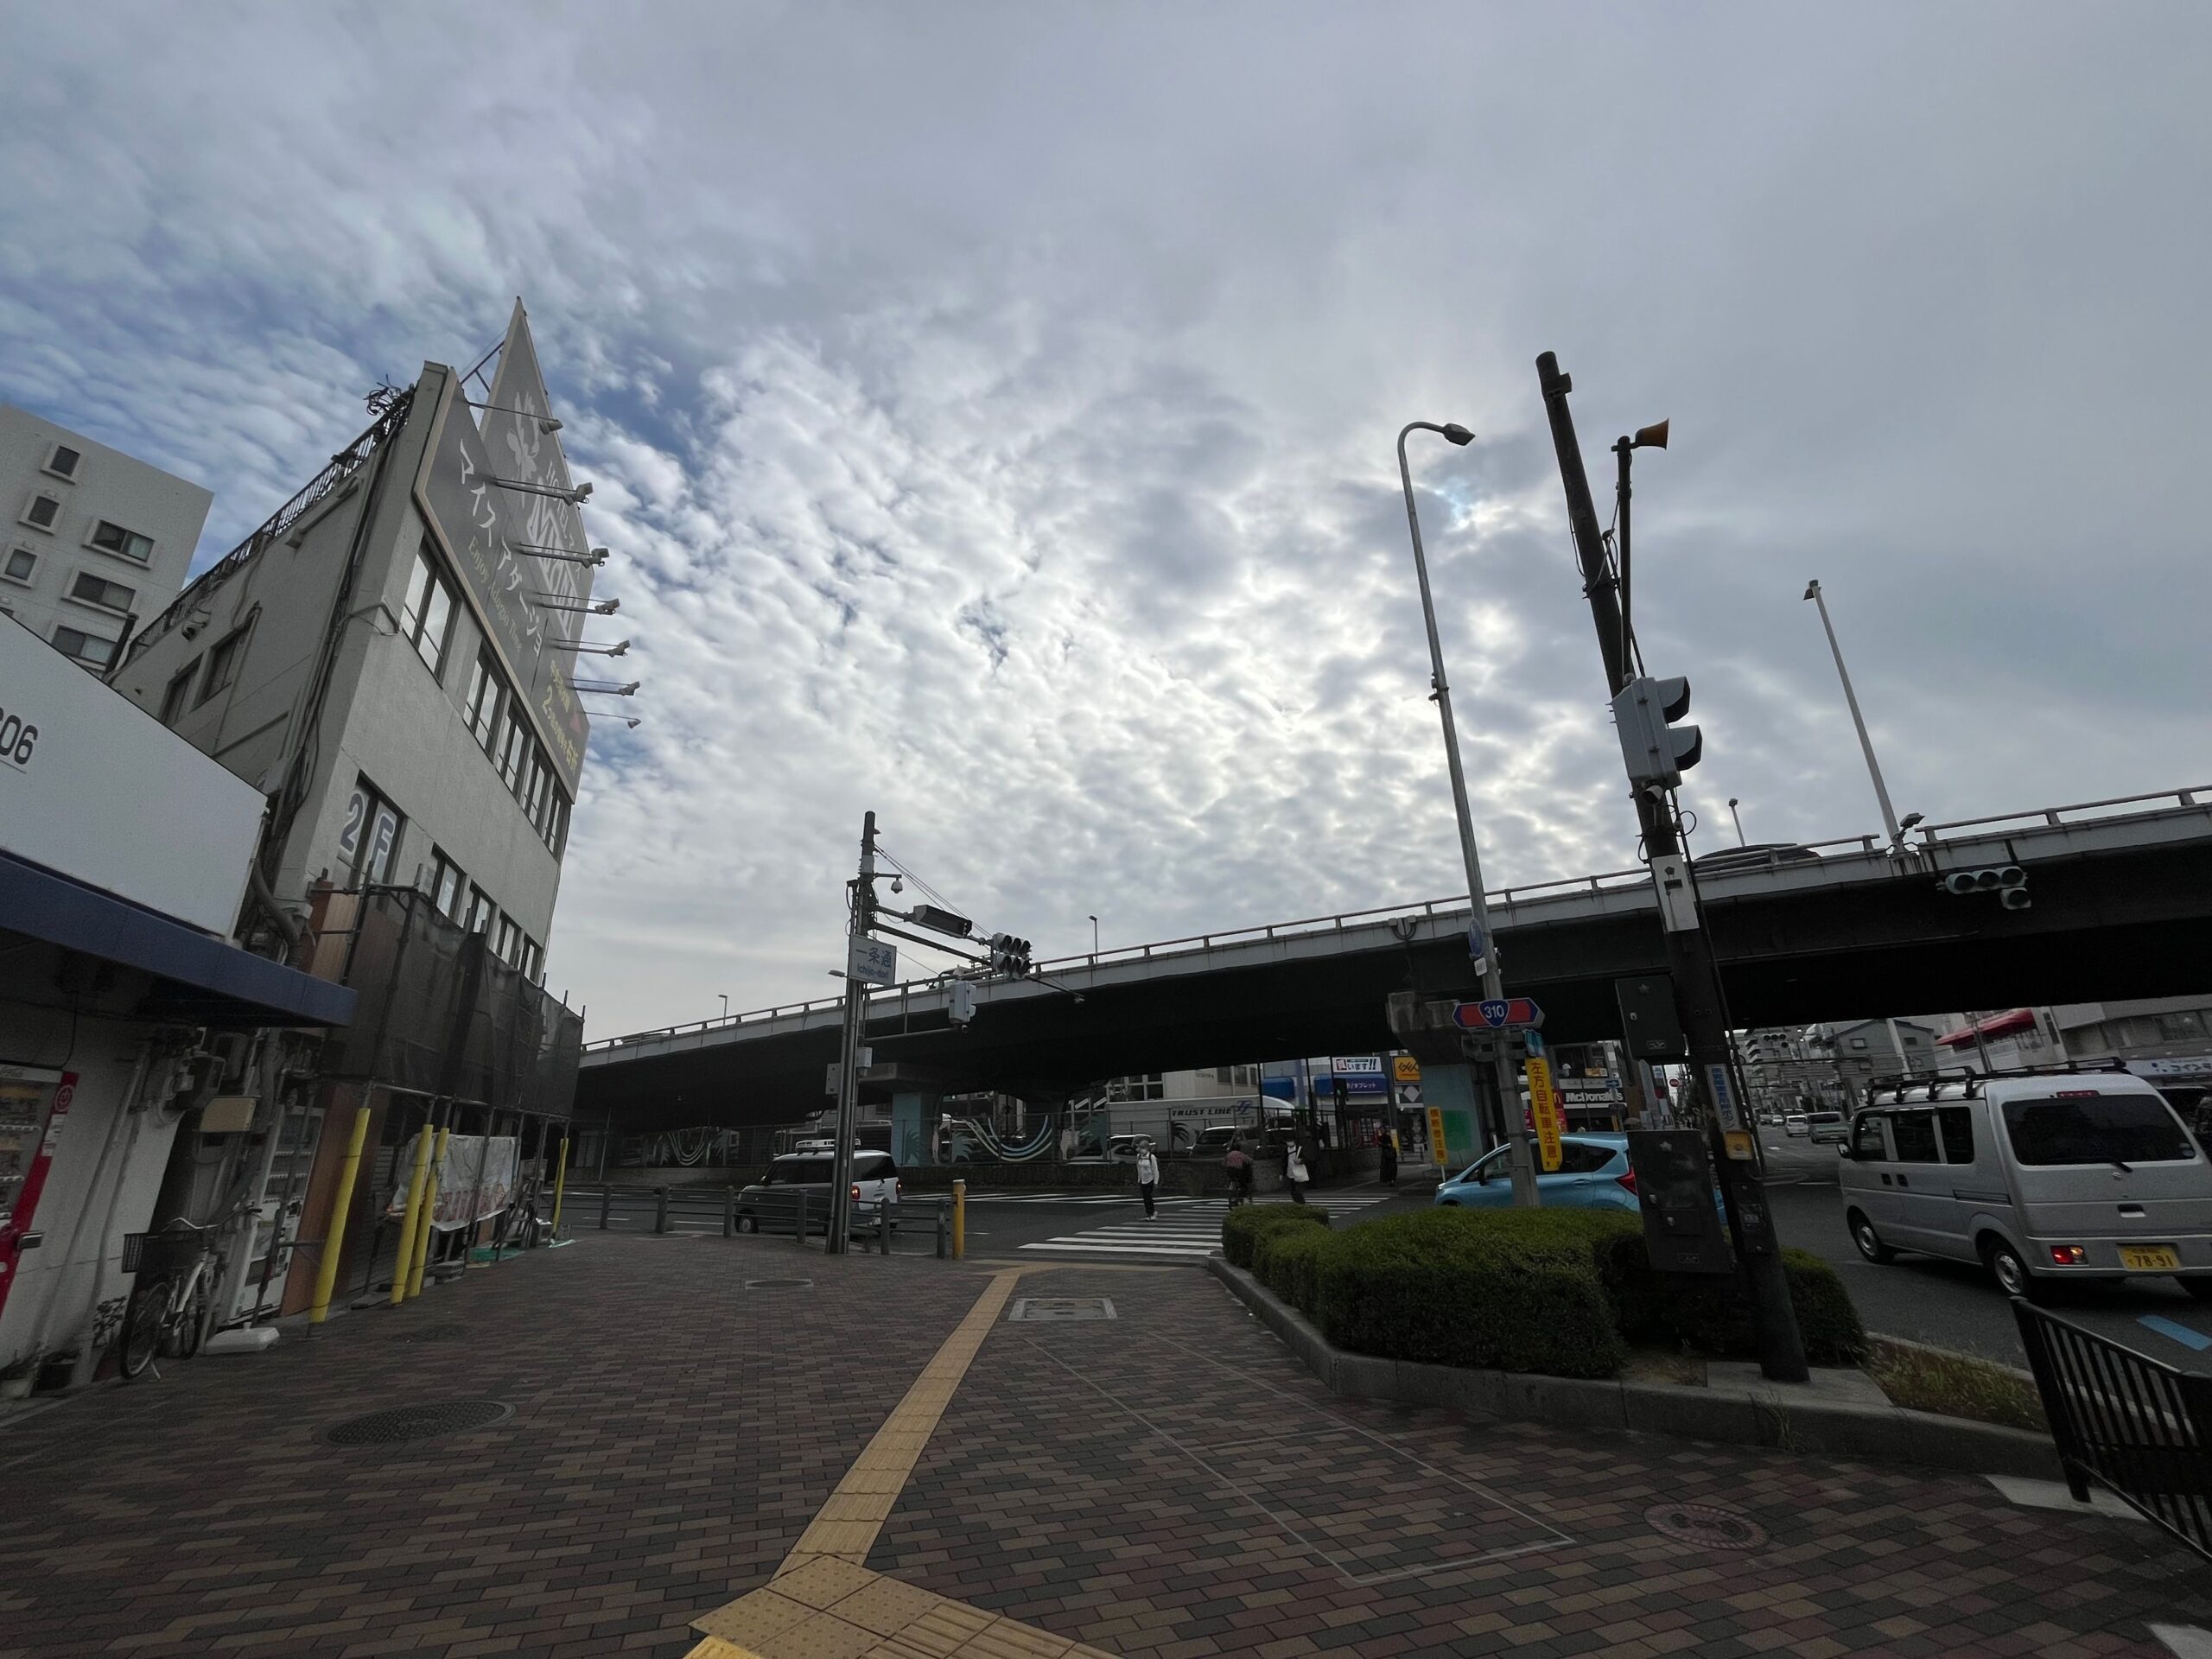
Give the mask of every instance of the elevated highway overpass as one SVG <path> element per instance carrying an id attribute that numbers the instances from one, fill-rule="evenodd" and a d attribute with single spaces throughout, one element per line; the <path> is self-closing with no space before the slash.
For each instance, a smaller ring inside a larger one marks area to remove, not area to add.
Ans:
<path id="1" fill-rule="evenodd" d="M 1919 827 L 1897 850 L 1871 836 L 1809 845 L 1812 855 L 1699 872 L 1700 899 L 1720 962 L 1734 1025 L 1767 1026 L 2033 1003 L 2196 994 L 2212 983 L 2212 786 Z M 1438 996 L 1477 995 L 1465 944 L 1468 907 L 1464 897 L 1291 921 L 1082 955 L 1039 964 L 1039 979 L 979 984 L 973 1024 L 952 1027 L 943 981 L 912 982 L 873 995 L 868 1039 L 879 1070 L 948 1092 L 988 1088 L 1051 1103 L 1104 1077 L 1307 1054 L 1370 1052 L 1392 1046 L 1385 1001 L 1394 990 Z M 580 1119 L 612 1121 L 625 1132 L 789 1122 L 823 1106 L 825 1071 L 836 1056 L 840 1001 L 832 997 L 588 1044 L 576 1101 Z M 1539 999 L 1555 1042 L 1618 1036 L 1613 979 L 1664 968 L 1657 908 L 1647 870 L 1638 868 L 1492 893 L 1489 906 L 1510 991 Z M 1993 894 L 1944 892 L 1944 874 L 2010 865 L 2026 872 L 2030 907 L 2006 910 Z"/>

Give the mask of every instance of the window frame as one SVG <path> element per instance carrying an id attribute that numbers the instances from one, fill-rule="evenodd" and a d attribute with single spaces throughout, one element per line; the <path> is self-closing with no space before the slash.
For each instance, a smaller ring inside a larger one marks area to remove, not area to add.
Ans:
<path id="1" fill-rule="evenodd" d="M 1874 1162 L 1891 1162 L 1891 1153 L 1886 1133 L 1887 1113 L 1879 1111 L 1861 1111 L 1853 1121 L 1851 1127 L 1849 1146 L 1853 1160 Z M 1870 1131 L 1875 1145 L 1871 1152 L 1862 1141 Z"/>
<path id="2" fill-rule="evenodd" d="M 41 472 L 72 484 L 78 482 L 85 452 L 58 441 L 48 446 L 47 455 L 41 464 Z M 65 452 L 75 458 L 70 469 L 64 470 L 55 464 L 58 456 Z"/>
<path id="3" fill-rule="evenodd" d="M 519 944 L 524 936 L 521 929 L 510 915 L 503 912 L 498 917 L 491 946 L 492 954 L 510 966 L 516 966 L 519 950 Z"/>
<path id="4" fill-rule="evenodd" d="M 1891 1162 L 1924 1166 L 1938 1165 L 1943 1161 L 1942 1141 L 1933 1107 L 1916 1104 L 1891 1109 L 1886 1115 L 1890 1127 L 1891 1159 Z M 1902 1131 L 1910 1130 L 1916 1134 L 1923 1127 L 1925 1130 L 1924 1155 L 1920 1155 L 1922 1146 L 1915 1142 L 1910 1152 Z"/>
<path id="5" fill-rule="evenodd" d="M 1937 1128 L 1945 1162 L 1951 1165 L 1971 1166 L 1976 1162 L 1977 1134 L 1974 1107 L 1965 1104 L 1947 1104 L 1936 1107 Z M 1964 1124 L 1963 1157 L 1954 1145 L 1955 1126 Z"/>
<path id="6" fill-rule="evenodd" d="M 161 709 L 160 717 L 163 724 L 174 728 L 175 722 L 193 706 L 188 700 L 192 687 L 202 664 L 203 656 L 194 655 L 185 666 L 171 677 L 165 687 Z"/>
<path id="7" fill-rule="evenodd" d="M 108 579 L 91 570 L 80 569 L 74 573 L 62 596 L 67 601 L 117 617 L 129 617 L 137 601 L 138 589 Z M 77 590 L 88 582 L 105 589 L 115 589 L 126 596 L 124 601 L 118 605 L 104 599 L 88 599 Z"/>
<path id="8" fill-rule="evenodd" d="M 159 546 L 154 538 L 115 521 L 96 518 L 85 539 L 85 545 L 95 551 L 121 558 L 140 568 L 150 568 Z M 124 545 L 117 548 L 105 545 L 98 539 L 102 529 L 113 529 L 124 538 Z M 145 544 L 146 551 L 143 556 L 129 550 L 129 543 L 134 539 Z"/>
<path id="9" fill-rule="evenodd" d="M 4 557 L 0 557 L 0 579 L 28 588 L 35 585 L 41 556 L 39 550 L 21 544 L 11 544 L 7 547 Z M 30 569 L 26 574 L 18 575 L 7 567 L 18 556 L 28 558 L 31 561 Z"/>
<path id="10" fill-rule="evenodd" d="M 488 931 L 492 919 L 498 914 L 498 908 L 486 891 L 473 880 L 468 883 L 468 904 L 461 920 L 464 931 L 472 933 Z"/>
<path id="11" fill-rule="evenodd" d="M 62 504 L 60 498 L 35 486 L 18 513 L 18 522 L 43 534 L 55 535 L 59 533 Z M 53 516 L 46 522 L 41 524 L 34 515 L 35 507 L 41 501 L 52 502 L 54 509 Z"/>
<path id="12" fill-rule="evenodd" d="M 525 932 L 522 937 L 518 968 L 524 978 L 535 983 L 541 976 L 543 967 L 543 948 Z"/>
<path id="13" fill-rule="evenodd" d="M 434 843 L 429 873 L 429 880 L 427 892 L 437 913 L 447 919 L 458 923 L 461 919 L 460 912 L 469 885 L 465 871 Z M 441 897 L 449 880 L 452 885 L 450 898 Z"/>
<path id="14" fill-rule="evenodd" d="M 55 623 L 48 642 L 65 657 L 86 668 L 104 671 L 113 666 L 119 639 L 88 632 L 68 623 Z M 92 658 L 63 645 L 60 635 L 72 634 L 86 643 L 105 645 L 108 653 L 105 658 Z"/>
<path id="15" fill-rule="evenodd" d="M 418 544 L 399 611 L 400 637 L 406 639 L 437 682 L 442 683 L 442 671 L 450 655 L 455 621 L 461 607 L 459 588 L 426 540 Z M 435 658 L 423 649 L 431 632 L 434 616 L 438 633 Z M 442 600 L 442 614 L 438 613 L 435 603 Z"/>
<path id="16" fill-rule="evenodd" d="M 496 760 L 495 743 L 501 734 L 500 716 L 509 696 L 504 676 L 488 645 L 480 649 L 464 696 L 463 714 L 470 730 L 484 753 Z"/>
<path id="17" fill-rule="evenodd" d="M 200 708 L 237 683 L 238 662 L 244 652 L 253 623 L 251 619 L 224 635 L 205 654 L 207 667 L 201 686 L 193 707 Z"/>

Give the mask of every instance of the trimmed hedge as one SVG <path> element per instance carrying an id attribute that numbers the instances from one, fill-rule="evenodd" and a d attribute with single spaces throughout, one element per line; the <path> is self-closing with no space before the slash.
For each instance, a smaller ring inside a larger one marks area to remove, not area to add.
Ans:
<path id="1" fill-rule="evenodd" d="M 1439 1208 L 1421 1214 L 1379 1219 L 1330 1238 L 1313 1265 L 1311 1315 L 1332 1344 L 1357 1351 L 1429 1363 L 1581 1377 L 1616 1375 L 1627 1356 L 1581 1220 L 1592 1212 L 1527 1211 L 1484 1213 Z"/>
<path id="2" fill-rule="evenodd" d="M 1375 1219 L 1343 1233 L 1325 1230 L 1325 1215 L 1310 1207 L 1242 1206 L 1224 1224 L 1225 1255 L 1313 1321 L 1333 1344 L 1353 1351 L 1422 1362 L 1583 1377 L 1616 1375 L 1631 1342 L 1687 1347 L 1720 1357 L 1755 1352 L 1750 1320 L 1733 1275 L 1661 1274 L 1650 1268 L 1638 1217 L 1618 1210 L 1437 1210 Z M 1831 1266 L 1803 1250 L 1785 1249 L 1783 1261 L 1809 1361 L 1818 1364 L 1851 1364 L 1866 1351 L 1866 1335 L 1840 1279 Z"/>
<path id="3" fill-rule="evenodd" d="M 1224 1255 L 1231 1265 L 1248 1269 L 1255 1268 L 1255 1249 L 1261 1236 L 1285 1227 L 1328 1226 L 1328 1211 L 1318 1206 L 1290 1204 L 1247 1205 L 1230 1209 L 1223 1226 Z"/>

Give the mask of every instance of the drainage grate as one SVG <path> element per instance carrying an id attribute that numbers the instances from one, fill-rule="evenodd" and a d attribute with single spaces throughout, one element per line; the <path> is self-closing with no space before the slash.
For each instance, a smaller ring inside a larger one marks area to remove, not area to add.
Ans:
<path id="1" fill-rule="evenodd" d="M 1654 1505 L 1644 1511 L 1644 1520 L 1656 1530 L 1675 1541 L 1703 1548 L 1737 1551 L 1757 1549 L 1769 1542 L 1769 1535 L 1758 1522 L 1738 1510 L 1713 1504 L 1676 1502 Z"/>
<path id="2" fill-rule="evenodd" d="M 1010 1321 L 1051 1322 L 1112 1320 L 1117 1318 L 1111 1300 L 1105 1298 L 1020 1298 L 1013 1303 Z"/>
<path id="3" fill-rule="evenodd" d="M 343 1446 L 379 1446 L 483 1428 L 502 1421 L 512 1414 L 512 1406 L 490 1400 L 465 1400 L 423 1403 L 394 1408 L 341 1421 L 325 1432 L 327 1443 Z"/>
<path id="4" fill-rule="evenodd" d="M 774 1289 L 810 1287 L 813 1282 L 810 1279 L 794 1277 L 791 1278 L 767 1278 L 747 1280 L 744 1281 L 744 1287 L 750 1289 Z"/>

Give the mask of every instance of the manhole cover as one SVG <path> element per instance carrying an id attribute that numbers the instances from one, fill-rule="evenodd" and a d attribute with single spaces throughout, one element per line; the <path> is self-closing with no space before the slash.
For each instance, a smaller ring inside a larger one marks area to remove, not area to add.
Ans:
<path id="1" fill-rule="evenodd" d="M 390 1408 L 343 1421 L 331 1427 L 324 1436 L 330 1444 L 344 1446 L 378 1446 L 433 1437 L 489 1427 L 512 1415 L 512 1406 L 484 1399 L 422 1403 Z"/>
<path id="2" fill-rule="evenodd" d="M 1703 1548 L 1741 1551 L 1758 1548 L 1768 1543 L 1769 1535 L 1759 1523 L 1738 1511 L 1713 1504 L 1677 1502 L 1654 1505 L 1644 1511 L 1645 1521 L 1662 1535 L 1677 1541 Z"/>
<path id="3" fill-rule="evenodd" d="M 1104 1298 L 1025 1298 L 1014 1301 L 1010 1320 L 1039 1322 L 1060 1321 L 1110 1320 L 1117 1318 L 1111 1300 Z"/>
<path id="4" fill-rule="evenodd" d="M 813 1282 L 810 1278 L 766 1278 L 744 1281 L 745 1287 L 750 1289 L 773 1289 L 810 1287 Z"/>

